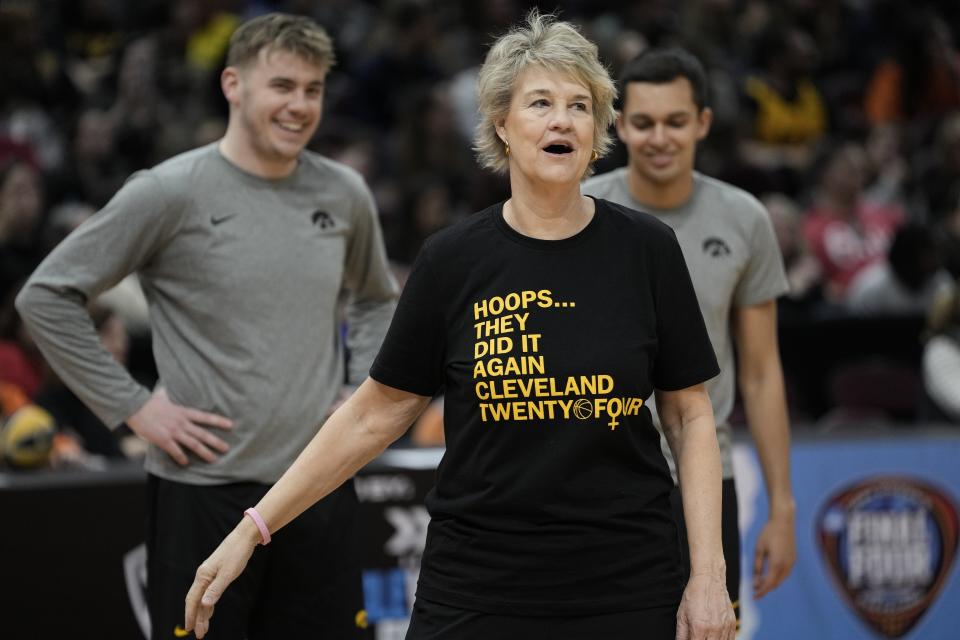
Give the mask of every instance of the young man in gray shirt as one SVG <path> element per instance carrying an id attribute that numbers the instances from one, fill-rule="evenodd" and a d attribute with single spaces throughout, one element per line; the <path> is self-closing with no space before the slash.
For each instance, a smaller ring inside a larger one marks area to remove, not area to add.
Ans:
<path id="1" fill-rule="evenodd" d="M 272 14 L 247 22 L 233 35 L 221 84 L 231 110 L 225 138 L 133 175 L 105 208 L 71 235 L 40 265 L 17 298 L 17 307 L 47 359 L 66 384 L 109 426 L 125 422 L 148 443 L 148 598 L 154 638 L 183 637 L 183 602 L 196 567 L 289 465 L 315 433 L 345 382 L 338 299 L 343 288 L 350 290 L 346 312 L 350 364 L 346 379 L 356 385 L 365 377 L 389 323 L 398 291 L 388 268 L 373 199 L 358 173 L 304 149 L 320 122 L 325 78 L 335 59 L 328 34 L 308 18 Z M 217 638 L 353 637 L 363 625 L 360 569 L 351 548 L 356 497 L 349 483 L 305 514 L 296 527 L 254 557 L 255 569 L 225 595 Z M 137 273 L 149 303 L 159 384 L 152 392 L 142 387 L 100 347 L 85 308 L 86 303 L 133 271 Z"/>
<path id="2" fill-rule="evenodd" d="M 629 152 L 629 166 L 587 180 L 582 191 L 653 215 L 674 228 L 686 260 L 704 319 L 722 372 L 707 384 L 715 415 L 723 467 L 723 539 L 730 596 L 739 616 L 740 547 L 731 455 L 731 429 L 728 421 L 734 402 L 734 380 L 738 381 L 751 434 L 756 443 L 769 495 L 770 516 L 758 541 L 753 564 L 755 597 L 761 597 L 785 579 L 795 560 L 794 508 L 789 469 L 789 431 L 777 338 L 775 301 L 788 287 L 771 222 L 761 204 L 746 192 L 694 171 L 696 144 L 708 134 L 713 112 L 706 105 L 707 82 L 701 63 L 686 51 L 674 49 L 646 51 L 627 66 L 620 78 L 622 107 L 617 120 L 617 133 Z M 663 437 L 662 448 L 672 469 L 676 468 Z M 682 510 L 677 499 L 675 512 L 683 535 Z M 734 369 L 734 347 L 739 364 L 739 375 Z M 656 420 L 653 398 L 649 401 Z"/>

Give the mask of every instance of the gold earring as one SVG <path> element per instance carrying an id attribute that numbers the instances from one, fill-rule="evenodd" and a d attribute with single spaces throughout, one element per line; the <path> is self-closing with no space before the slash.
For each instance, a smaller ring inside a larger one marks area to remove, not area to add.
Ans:
<path id="1" fill-rule="evenodd" d="M 595 162 L 597 161 L 599 157 L 599 153 L 595 148 L 592 152 L 591 158 L 591 162 Z"/>
<path id="2" fill-rule="evenodd" d="M 504 139 L 506 157 L 507 156 L 508 158 L 510 155 L 510 146 L 508 141 Z"/>

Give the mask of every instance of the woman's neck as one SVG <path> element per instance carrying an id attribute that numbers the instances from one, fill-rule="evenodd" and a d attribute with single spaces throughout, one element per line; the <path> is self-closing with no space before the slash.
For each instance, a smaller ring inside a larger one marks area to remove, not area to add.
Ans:
<path id="1" fill-rule="evenodd" d="M 566 188 L 559 188 L 555 185 L 536 187 L 528 185 L 518 185 L 512 179 L 512 197 L 505 203 L 503 213 L 505 221 L 514 229 L 523 235 L 534 238 L 548 240 L 558 240 L 573 236 L 586 227 L 594 215 L 595 204 L 592 199 L 581 195 L 578 183 Z"/>

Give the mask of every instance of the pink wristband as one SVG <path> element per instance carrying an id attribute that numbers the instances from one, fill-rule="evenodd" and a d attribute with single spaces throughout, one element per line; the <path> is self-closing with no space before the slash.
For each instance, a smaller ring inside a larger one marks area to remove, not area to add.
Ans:
<path id="1" fill-rule="evenodd" d="M 261 535 L 261 545 L 267 545 L 271 540 L 271 536 L 268 528 L 265 522 L 255 508 L 251 507 L 244 511 L 244 515 L 249 516 L 253 521 L 257 527 Z"/>

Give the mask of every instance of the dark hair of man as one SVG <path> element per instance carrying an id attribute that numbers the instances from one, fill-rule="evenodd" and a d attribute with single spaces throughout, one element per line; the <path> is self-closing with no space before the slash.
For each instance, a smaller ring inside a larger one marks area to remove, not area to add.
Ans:
<path id="1" fill-rule="evenodd" d="M 634 82 L 658 84 L 667 84 L 678 78 L 686 78 L 690 84 L 697 109 L 701 112 L 709 103 L 707 76 L 703 66 L 694 55 L 682 48 L 669 48 L 667 49 L 647 49 L 626 65 L 619 78 L 619 92 L 621 109 L 626 98 L 628 84 Z"/>

